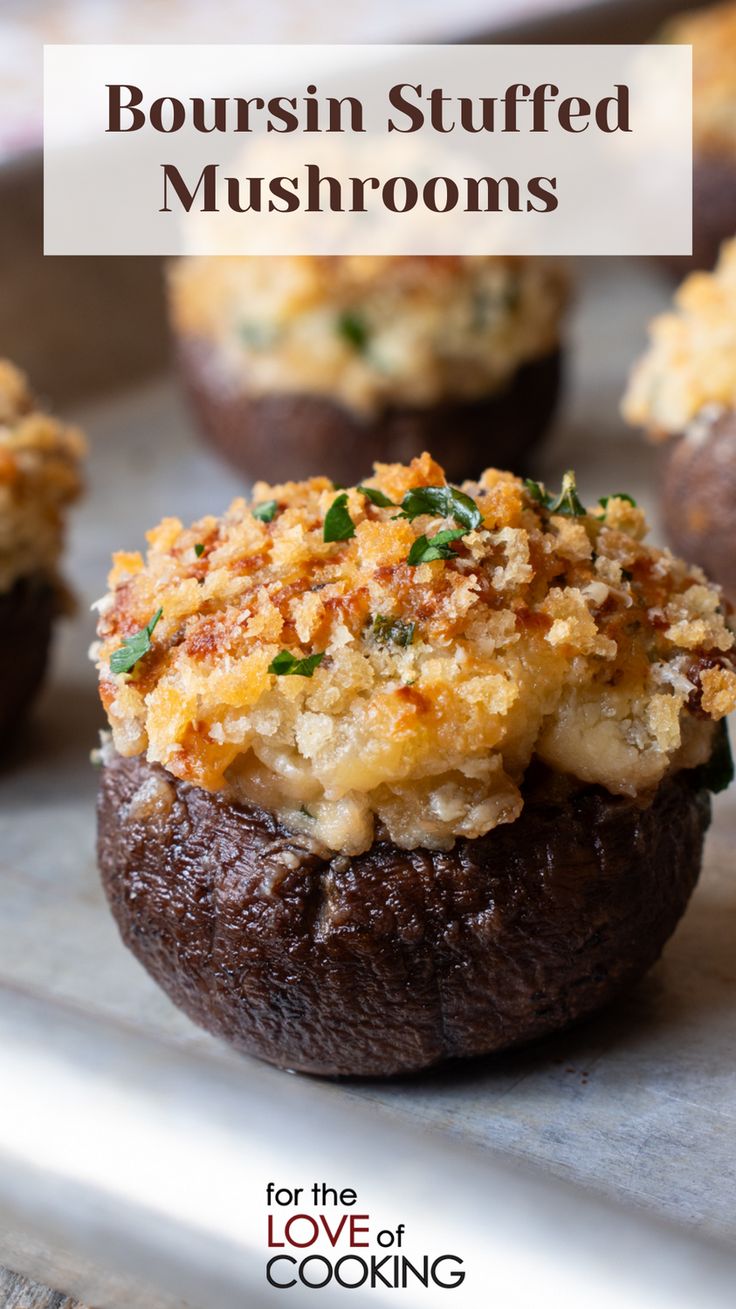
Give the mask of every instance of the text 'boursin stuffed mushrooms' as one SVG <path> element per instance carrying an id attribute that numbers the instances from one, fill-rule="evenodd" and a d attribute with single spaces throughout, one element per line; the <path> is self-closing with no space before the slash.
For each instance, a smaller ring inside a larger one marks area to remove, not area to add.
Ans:
<path id="1" fill-rule="evenodd" d="M 273 476 L 273 469 L 288 469 L 293 477 L 324 472 L 346 484 L 357 480 L 376 460 L 407 461 L 431 447 L 452 478 L 474 476 L 491 461 L 522 470 L 529 450 L 550 423 L 558 392 L 568 281 L 557 263 L 543 259 L 485 257 L 352 257 L 189 258 L 172 266 L 169 287 L 171 315 L 185 383 L 203 432 L 235 465 L 252 477 Z"/>
<path id="2" fill-rule="evenodd" d="M 57 570 L 63 545 L 66 506 L 81 493 L 80 462 L 85 450 L 82 434 L 37 410 L 23 374 L 7 361 L 0 359 L 0 751 L 13 737 L 40 686 L 46 668 L 54 618 L 69 600 Z"/>
<path id="3" fill-rule="evenodd" d="M 570 474 L 558 494 L 493 469 L 457 490 L 427 454 L 408 465 L 379 466 L 368 484 L 340 491 L 325 479 L 256 488 L 251 506 L 238 499 L 222 518 L 203 518 L 190 528 L 167 518 L 150 534 L 148 555 L 118 554 L 99 612 L 100 691 L 112 731 L 104 747 L 99 806 L 99 858 L 106 892 L 126 943 L 188 1015 L 246 1051 L 286 1067 L 328 1074 L 394 1074 L 451 1057 L 492 1051 L 551 1031 L 596 1008 L 657 959 L 697 880 L 712 791 L 729 781 L 728 749 L 721 718 L 736 706 L 733 639 L 714 591 L 699 571 L 643 543 L 643 513 L 625 496 L 613 496 L 586 513 Z"/>

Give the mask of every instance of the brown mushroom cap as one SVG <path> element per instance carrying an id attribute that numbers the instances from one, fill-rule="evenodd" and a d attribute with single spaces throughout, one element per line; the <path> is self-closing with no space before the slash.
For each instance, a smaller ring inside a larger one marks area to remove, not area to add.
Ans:
<path id="1" fill-rule="evenodd" d="M 318 469 L 341 484 L 351 484 L 368 475 L 374 462 L 408 462 L 429 448 L 453 480 L 475 477 L 488 463 L 524 472 L 528 455 L 550 425 L 557 405 L 562 375 L 562 354 L 559 350 L 521 366 L 505 387 L 479 399 L 449 401 L 425 407 L 392 407 L 375 416 L 360 416 L 330 397 L 293 392 L 250 394 L 237 379 L 224 377 L 215 347 L 204 339 L 180 336 L 176 345 L 182 379 L 201 432 L 232 465 L 253 478 L 271 477 L 275 468 L 288 468 L 291 478 L 311 477 Z"/>
<path id="2" fill-rule="evenodd" d="M 679 277 L 695 269 L 711 269 L 716 263 L 722 242 L 732 237 L 736 228 L 736 154 L 700 151 L 696 148 L 693 159 L 693 219 L 692 252 L 690 256 L 663 256 L 663 262 Z"/>
<path id="3" fill-rule="evenodd" d="M 100 867 L 106 891 L 125 943 L 188 1016 L 245 1052 L 285 1067 L 323 1075 L 388 1075 L 417 1070 L 448 1058 L 492 1052 L 558 1030 L 602 1005 L 654 963 L 684 910 L 698 875 L 710 804 L 698 773 L 685 771 L 666 778 L 648 800 L 613 797 L 598 787 L 552 790 L 527 782 L 521 817 L 477 840 L 459 840 L 451 852 L 405 851 L 379 839 L 363 855 L 328 859 L 311 852 L 265 811 L 183 783 L 142 759 L 112 755 L 103 768 L 98 806 Z"/>
<path id="4" fill-rule="evenodd" d="M 42 682 L 48 659 L 53 621 L 58 605 L 58 586 L 41 575 L 19 579 L 9 591 L 0 595 L 0 742 L 5 745 L 21 723 Z"/>

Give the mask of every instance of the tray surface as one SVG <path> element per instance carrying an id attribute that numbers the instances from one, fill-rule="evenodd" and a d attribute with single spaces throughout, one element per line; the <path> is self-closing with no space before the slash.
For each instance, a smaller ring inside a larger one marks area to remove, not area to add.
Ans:
<path id="1" fill-rule="evenodd" d="M 659 965 L 624 1001 L 576 1030 L 527 1050 L 391 1083 L 322 1083 L 324 1096 L 369 1100 L 379 1112 L 407 1118 L 429 1130 L 538 1162 L 549 1171 L 708 1232 L 736 1237 L 736 990 L 735 795 L 717 798 L 703 876 L 688 914 Z M 100 891 L 94 860 L 95 771 L 87 759 L 102 720 L 96 702 L 94 673 L 84 654 L 94 634 L 89 605 L 103 590 L 110 549 L 142 545 L 144 531 L 166 513 L 187 519 L 222 509 L 243 486 L 197 443 L 174 381 L 167 379 L 76 412 L 92 441 L 88 496 L 75 514 L 66 569 L 79 594 L 79 613 L 59 634 L 52 675 L 22 750 L 0 776 L 0 982 L 25 988 L 40 997 L 59 998 L 111 1022 L 142 1030 L 211 1058 L 248 1066 L 177 1013 L 121 945 Z M 551 482 L 573 465 L 586 500 L 625 489 L 650 507 L 658 454 L 624 429 L 616 413 L 625 370 L 643 342 L 645 321 L 670 295 L 659 274 L 642 263 L 620 266 L 590 261 L 580 271 L 584 278 L 575 319 L 576 355 L 564 417 L 538 468 Z"/>

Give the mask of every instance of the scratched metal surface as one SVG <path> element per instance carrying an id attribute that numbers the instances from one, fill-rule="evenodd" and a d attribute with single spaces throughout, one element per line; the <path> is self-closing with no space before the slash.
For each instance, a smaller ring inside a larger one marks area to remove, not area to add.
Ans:
<path id="1" fill-rule="evenodd" d="M 5 1309 L 88 1309 L 80 1303 L 60 1293 L 52 1291 L 36 1283 L 31 1283 L 8 1270 L 0 1268 L 0 1304 Z"/>
<path id="2" fill-rule="evenodd" d="M 569 1034 L 526 1051 L 390 1084 L 323 1084 L 320 1095 L 369 1099 L 379 1113 L 409 1117 L 432 1133 L 451 1134 L 483 1148 L 497 1147 L 607 1194 L 655 1210 L 696 1228 L 736 1237 L 736 895 L 736 801 L 721 796 L 708 842 L 704 875 L 689 912 L 659 966 L 617 1007 Z M 80 598 L 79 614 L 59 636 L 52 676 L 22 750 L 0 776 L 0 981 L 79 1005 L 85 1010 L 225 1061 L 237 1057 L 193 1027 L 162 995 L 120 944 L 99 889 L 93 855 L 95 774 L 87 759 L 99 724 L 93 673 L 84 656 L 93 633 L 89 604 L 102 590 L 110 548 L 141 545 L 144 530 L 165 513 L 189 518 L 222 508 L 240 484 L 197 445 L 174 384 L 168 380 L 79 412 L 92 441 L 88 498 L 75 516 L 67 567 Z M 626 267 L 588 263 L 575 320 L 576 360 L 563 419 L 539 467 L 551 479 L 574 464 L 587 499 L 611 490 L 628 489 L 648 504 L 656 471 L 655 455 L 622 427 L 616 412 L 624 371 L 643 340 L 643 322 L 667 297 L 668 285 L 643 263 Z"/>

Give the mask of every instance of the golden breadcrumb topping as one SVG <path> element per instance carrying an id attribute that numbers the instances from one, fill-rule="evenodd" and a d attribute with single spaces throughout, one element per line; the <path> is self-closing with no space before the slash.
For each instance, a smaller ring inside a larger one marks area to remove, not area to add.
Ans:
<path id="1" fill-rule="evenodd" d="M 63 542 L 65 507 L 77 497 L 81 489 L 79 466 L 85 451 L 84 440 L 79 432 L 36 410 L 24 375 L 8 361 L 0 359 L 0 592 L 7 592 L 18 579 L 40 572 L 54 578 Z"/>
<path id="2" fill-rule="evenodd" d="M 378 465 L 368 487 L 339 491 L 326 479 L 255 488 L 253 504 L 237 499 L 222 518 L 207 517 L 187 528 L 171 517 L 149 533 L 149 554 L 117 553 L 98 621 L 100 690 L 118 752 L 156 760 L 179 779 L 255 801 L 328 849 L 355 853 L 371 845 L 377 828 L 400 846 L 449 847 L 457 836 L 476 837 L 519 815 L 524 772 L 534 756 L 563 773 L 629 796 L 654 788 L 669 768 L 702 762 L 711 750 L 712 722 L 736 707 L 733 643 L 716 588 L 668 552 L 645 545 L 643 512 L 625 497 L 615 497 L 586 514 L 568 477 L 559 503 L 536 484 L 490 469 L 456 498 L 439 467 L 427 453 L 408 465 Z M 130 672 L 111 671 L 121 658 L 134 663 Z"/>
<path id="3" fill-rule="evenodd" d="M 558 265 L 540 258 L 347 256 L 343 257 L 188 258 L 173 266 L 170 279 L 171 312 L 177 332 L 216 348 L 208 361 L 214 385 L 239 388 L 257 394 L 287 391 L 327 396 L 362 414 L 374 414 L 391 405 L 429 406 L 446 399 L 474 399 L 502 388 L 522 365 L 557 349 L 567 296 L 567 279 Z"/>
<path id="4" fill-rule="evenodd" d="M 654 319 L 649 327 L 650 346 L 633 370 L 622 406 L 625 418 L 632 424 L 644 426 L 652 435 L 659 437 L 682 433 L 689 423 L 707 406 L 736 408 L 736 242 L 736 238 L 722 245 L 719 261 L 713 272 L 694 272 L 686 278 L 676 293 L 674 308 Z"/>
<path id="5" fill-rule="evenodd" d="M 662 34 L 663 39 L 673 43 L 690 44 L 693 48 L 693 139 L 696 152 L 732 155 L 736 153 L 736 2 L 728 2 L 678 16 L 668 23 Z"/>

